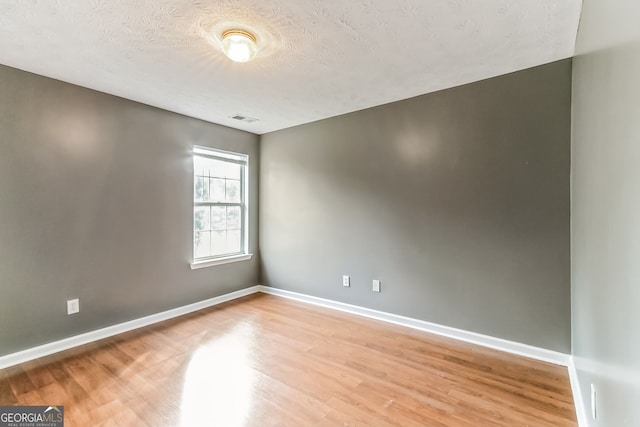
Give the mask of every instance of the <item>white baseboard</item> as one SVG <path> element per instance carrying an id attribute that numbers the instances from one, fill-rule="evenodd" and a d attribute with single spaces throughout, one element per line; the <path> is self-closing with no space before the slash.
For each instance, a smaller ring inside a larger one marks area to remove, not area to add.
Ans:
<path id="1" fill-rule="evenodd" d="M 136 329 L 206 308 L 248 295 L 261 292 L 375 319 L 431 333 L 534 359 L 570 367 L 570 356 L 566 354 L 489 336 L 376 310 L 280 289 L 267 286 L 256 285 L 251 287 L 202 301 L 86 333 L 35 347 L 0 357 L 0 369 L 21 363 Z"/>
<path id="2" fill-rule="evenodd" d="M 184 306 L 147 316 L 64 339 L 35 347 L 0 357 L 0 369 L 15 365 L 46 356 L 81 345 L 86 344 L 146 326 L 216 305 L 245 296 L 259 292 L 262 287 L 258 285 Z"/>
<path id="3" fill-rule="evenodd" d="M 563 366 L 569 366 L 570 360 L 570 355 L 503 339 L 454 328 L 416 319 L 335 301 L 266 286 L 260 286 L 260 292 L 287 298 L 358 315 L 412 328 L 439 335 L 518 355 Z"/>
<path id="4" fill-rule="evenodd" d="M 585 404 L 581 390 L 577 370 L 575 366 L 575 360 L 573 356 L 570 356 L 569 366 L 568 367 L 569 377 L 571 385 L 576 413 L 578 424 L 579 427 L 589 427 L 589 421 L 587 408 Z"/>

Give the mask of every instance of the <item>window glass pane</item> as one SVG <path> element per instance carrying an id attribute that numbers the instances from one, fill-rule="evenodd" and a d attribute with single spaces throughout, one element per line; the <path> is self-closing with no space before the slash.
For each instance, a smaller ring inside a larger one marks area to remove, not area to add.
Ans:
<path id="1" fill-rule="evenodd" d="M 223 161 L 211 159 L 208 159 L 207 161 L 210 168 L 211 172 L 210 176 L 218 178 L 226 178 L 227 163 Z"/>
<path id="2" fill-rule="evenodd" d="M 194 207 L 194 230 L 197 231 L 206 230 L 210 230 L 210 207 L 206 206 L 202 207 Z"/>
<path id="3" fill-rule="evenodd" d="M 196 174 L 200 174 L 200 175 L 208 177 L 213 176 L 217 165 L 217 163 L 221 163 L 220 161 L 214 160 L 204 157 L 198 157 L 198 168 L 194 169 Z"/>
<path id="4" fill-rule="evenodd" d="M 227 249 L 226 238 L 226 231 L 212 231 L 212 255 L 222 255 L 228 253 Z"/>
<path id="5" fill-rule="evenodd" d="M 211 182 L 210 191 L 210 201 L 219 202 L 225 202 L 225 179 L 213 178 L 209 181 Z"/>
<path id="6" fill-rule="evenodd" d="M 206 159 L 202 157 L 196 156 L 194 156 L 194 176 L 208 176 L 205 172 L 206 166 Z"/>
<path id="7" fill-rule="evenodd" d="M 240 180 L 241 176 L 241 165 L 230 163 L 225 163 L 224 177 L 228 179 Z"/>
<path id="8" fill-rule="evenodd" d="M 234 179 L 239 180 L 241 172 L 241 165 L 227 162 L 220 160 L 212 159 L 205 157 L 194 156 L 194 175 L 201 176 Z"/>
<path id="9" fill-rule="evenodd" d="M 227 233 L 227 249 L 229 253 L 237 253 L 241 251 L 241 234 L 240 230 L 229 230 Z"/>
<path id="10" fill-rule="evenodd" d="M 229 202 L 239 203 L 241 201 L 241 197 L 240 180 L 226 180 L 226 201 Z"/>
<path id="11" fill-rule="evenodd" d="M 198 176 L 196 176 L 194 186 L 194 195 L 195 201 L 207 201 L 209 197 L 209 184 L 208 179 Z"/>
<path id="12" fill-rule="evenodd" d="M 198 231 L 194 233 L 194 257 L 199 258 L 211 256 L 211 236 L 210 238 L 211 233 L 207 231 L 203 232 Z"/>
<path id="13" fill-rule="evenodd" d="M 241 208 L 234 206 L 227 207 L 226 226 L 227 229 L 240 229 L 241 223 Z"/>
<path id="14" fill-rule="evenodd" d="M 222 206 L 212 206 L 211 209 L 211 230 L 222 230 L 226 229 L 226 207 Z"/>

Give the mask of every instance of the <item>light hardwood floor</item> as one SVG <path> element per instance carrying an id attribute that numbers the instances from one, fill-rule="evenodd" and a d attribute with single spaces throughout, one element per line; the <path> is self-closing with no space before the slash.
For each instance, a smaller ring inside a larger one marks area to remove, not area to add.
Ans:
<path id="1" fill-rule="evenodd" d="M 65 405 L 65 426 L 121 425 L 126 426 L 334 426 L 576 426 L 575 412 L 566 368 L 511 355 L 406 328 L 263 294 L 257 294 L 175 319 L 0 371 L 0 405 Z"/>

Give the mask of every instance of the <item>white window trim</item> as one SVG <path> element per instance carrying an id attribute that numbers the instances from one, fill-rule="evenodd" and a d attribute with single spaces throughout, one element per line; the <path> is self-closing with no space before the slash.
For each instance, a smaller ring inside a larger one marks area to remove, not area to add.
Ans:
<path id="1" fill-rule="evenodd" d="M 194 262 L 190 263 L 191 270 L 214 266 L 248 260 L 250 260 L 253 256 L 252 252 L 247 254 L 242 254 L 225 257 L 219 258 L 199 260 Z"/>
<path id="2" fill-rule="evenodd" d="M 232 162 L 240 161 L 244 166 L 243 189 L 243 194 L 242 198 L 244 203 L 243 216 L 243 230 L 244 252 L 236 254 L 209 258 L 195 259 L 195 253 L 190 266 L 191 270 L 249 260 L 253 257 L 253 253 L 248 253 L 249 239 L 249 220 L 248 216 L 249 208 L 249 199 L 248 195 L 249 187 L 248 176 L 249 172 L 248 155 L 241 153 L 235 153 L 208 147 L 193 146 L 193 154 L 214 157 L 222 158 Z M 212 151 L 216 153 L 213 156 Z"/>

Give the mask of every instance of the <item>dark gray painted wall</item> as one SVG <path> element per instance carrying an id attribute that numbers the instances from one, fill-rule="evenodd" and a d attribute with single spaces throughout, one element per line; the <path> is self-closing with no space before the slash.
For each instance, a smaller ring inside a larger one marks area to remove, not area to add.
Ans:
<path id="1" fill-rule="evenodd" d="M 192 167 L 190 150 L 193 144 L 215 147 L 250 154 L 251 191 L 250 248 L 257 255 L 258 136 L 204 122 L 50 79 L 0 66 L 0 355 L 201 300 L 256 284 L 259 270 L 258 259 L 193 271 L 189 267 L 192 251 Z M 81 313 L 71 316 L 66 316 L 66 299 L 80 297 Z"/>
<path id="2" fill-rule="evenodd" d="M 567 60 L 480 82 L 264 135 L 261 140 L 260 191 L 260 237 L 263 284 L 391 312 L 563 352 L 570 351 L 569 213 L 571 61 Z M 382 280 L 382 294 L 371 292 L 371 279 Z M 343 289 L 340 276 L 351 275 L 352 287 Z"/>
<path id="3" fill-rule="evenodd" d="M 572 202 L 572 302 L 573 350 L 583 398 L 590 409 L 590 384 L 596 384 L 598 420 L 590 422 L 595 426 L 640 426 L 640 282 L 640 112 L 640 2 L 624 0 L 585 0 L 579 32 L 573 77 Z"/>

